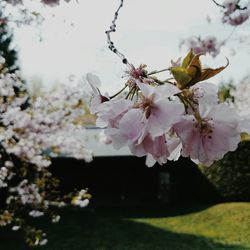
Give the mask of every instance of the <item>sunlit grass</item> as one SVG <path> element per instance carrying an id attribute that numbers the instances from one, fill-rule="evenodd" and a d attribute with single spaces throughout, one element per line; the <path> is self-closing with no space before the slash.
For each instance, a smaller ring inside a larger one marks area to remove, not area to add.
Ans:
<path id="1" fill-rule="evenodd" d="M 157 218 L 150 218 L 134 219 L 134 221 L 141 222 L 161 229 L 179 233 L 185 233 L 205 237 L 219 243 L 226 244 L 231 244 L 236 245 L 243 246 L 250 249 L 250 203 L 226 203 L 212 206 L 202 211 L 197 212 L 179 216 L 175 217 Z"/>
<path id="2" fill-rule="evenodd" d="M 44 228 L 48 233 L 49 242 L 47 246 L 38 249 L 55 250 L 150 250 L 209 250 L 224 250 L 222 249 L 239 250 L 250 249 L 250 203 L 226 203 L 215 205 L 191 205 L 138 207 L 136 208 L 104 208 L 83 210 L 64 210 L 62 220 L 59 224 L 51 224 L 41 221 L 40 226 Z M 15 232 L 11 234 L 6 230 L 0 229 L 0 250 L 23 250 L 28 248 L 22 242 L 20 233 Z"/>

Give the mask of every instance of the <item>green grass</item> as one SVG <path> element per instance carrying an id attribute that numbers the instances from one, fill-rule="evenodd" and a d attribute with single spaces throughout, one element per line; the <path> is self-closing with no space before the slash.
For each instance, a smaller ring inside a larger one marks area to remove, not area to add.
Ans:
<path id="1" fill-rule="evenodd" d="M 63 211 L 62 221 L 58 224 L 50 224 L 43 221 L 40 224 L 48 233 L 49 242 L 47 246 L 37 248 L 43 250 L 163 250 L 221 250 L 225 249 L 236 250 L 250 249 L 250 203 L 226 203 L 215 205 L 180 205 L 176 206 L 132 208 L 104 208 L 84 210 L 67 210 Z M 5 229 L 0 229 L 0 250 L 24 250 L 28 249 L 22 241 L 20 233 L 16 232 L 10 233 Z"/>

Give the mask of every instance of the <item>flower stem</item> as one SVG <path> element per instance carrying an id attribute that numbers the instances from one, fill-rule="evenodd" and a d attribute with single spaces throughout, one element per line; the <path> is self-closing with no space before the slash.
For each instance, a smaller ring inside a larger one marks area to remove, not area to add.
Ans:
<path id="1" fill-rule="evenodd" d="M 163 69 L 158 71 L 156 70 L 157 71 L 153 71 L 147 74 L 148 76 L 159 73 L 164 72 L 169 70 L 168 67 L 167 69 Z"/>
<path id="2" fill-rule="evenodd" d="M 110 99 L 112 99 L 121 93 L 126 89 L 128 85 L 126 84 L 119 92 L 110 97 Z"/>

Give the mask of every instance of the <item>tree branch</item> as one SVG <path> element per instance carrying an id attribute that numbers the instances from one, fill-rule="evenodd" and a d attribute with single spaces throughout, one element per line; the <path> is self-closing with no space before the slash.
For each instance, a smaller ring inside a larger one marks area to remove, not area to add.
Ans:
<path id="1" fill-rule="evenodd" d="M 118 18 L 118 15 L 120 10 L 123 6 L 124 2 L 124 0 L 119 0 L 121 1 L 119 6 L 114 15 L 114 17 L 111 24 L 110 29 L 106 31 L 105 32 L 107 36 L 107 41 L 109 49 L 114 53 L 120 57 L 123 63 L 127 65 L 131 65 L 126 58 L 124 54 L 123 54 L 115 47 L 114 43 L 111 39 L 111 33 L 116 31 L 116 22 Z"/>
<path id="2" fill-rule="evenodd" d="M 241 7 L 239 4 L 240 0 L 238 0 L 236 6 L 235 10 L 245 10 L 247 9 L 246 5 L 245 7 Z M 216 5 L 222 8 L 227 8 L 225 6 L 220 4 L 214 0 L 212 0 Z"/>
<path id="3" fill-rule="evenodd" d="M 214 0 L 212 0 L 216 5 L 220 7 L 224 8 L 226 7 L 218 3 Z"/>

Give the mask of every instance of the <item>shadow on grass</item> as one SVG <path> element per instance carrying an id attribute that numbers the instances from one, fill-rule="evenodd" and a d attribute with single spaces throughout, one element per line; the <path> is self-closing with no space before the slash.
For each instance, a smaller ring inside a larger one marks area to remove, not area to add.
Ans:
<path id="1" fill-rule="evenodd" d="M 62 221 L 58 224 L 52 225 L 43 221 L 40 224 L 48 234 L 49 242 L 47 246 L 37 248 L 43 250 L 153 250 L 210 250 L 222 250 L 224 249 L 239 250 L 247 249 L 242 246 L 226 245 L 217 243 L 210 239 L 200 236 L 173 232 L 161 229 L 142 223 L 135 222 L 128 219 L 121 218 L 118 214 L 114 216 L 110 213 L 100 212 L 72 210 L 68 211 L 63 211 Z M 23 243 L 20 232 L 12 233 L 2 229 L 0 231 L 0 250 L 25 250 L 29 249 Z"/>
<path id="2" fill-rule="evenodd" d="M 152 203 L 151 205 L 131 206 L 124 206 L 126 205 L 118 206 L 106 206 L 94 207 L 93 210 L 94 211 L 101 215 L 116 217 L 129 218 L 150 218 L 173 217 L 203 211 L 216 204 L 189 203 L 167 204 Z"/>

